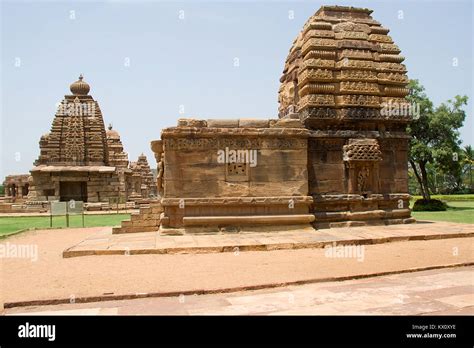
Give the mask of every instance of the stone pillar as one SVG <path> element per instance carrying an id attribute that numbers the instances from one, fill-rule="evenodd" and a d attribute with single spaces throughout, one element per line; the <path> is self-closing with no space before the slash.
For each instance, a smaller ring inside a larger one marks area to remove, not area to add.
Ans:
<path id="1" fill-rule="evenodd" d="M 353 194 L 357 192 L 357 184 L 356 171 L 354 163 L 350 162 L 349 161 L 346 165 L 348 166 L 348 192 L 349 194 Z"/>
<path id="2" fill-rule="evenodd" d="M 372 184 L 372 193 L 374 193 L 378 194 L 380 191 L 379 169 L 379 164 L 378 162 L 374 162 L 372 168 L 372 175 L 373 179 Z"/>

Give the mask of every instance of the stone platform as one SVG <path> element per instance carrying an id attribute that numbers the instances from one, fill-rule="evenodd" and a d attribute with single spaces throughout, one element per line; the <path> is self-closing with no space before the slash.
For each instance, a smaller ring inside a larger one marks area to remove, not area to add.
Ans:
<path id="1" fill-rule="evenodd" d="M 100 231 L 77 244 L 66 249 L 63 253 L 64 258 L 83 256 L 100 255 L 176 254 L 187 254 L 256 251 L 320 248 L 336 245 L 364 245 L 413 240 L 425 240 L 470 237 L 474 236 L 474 225 L 443 222 L 420 221 L 415 224 L 405 225 L 371 226 L 344 228 L 335 228 L 328 230 L 315 230 L 310 227 L 299 229 L 289 229 L 282 225 L 278 229 L 256 228 L 237 233 L 230 232 L 218 234 L 206 235 L 207 234 L 176 236 L 160 235 L 159 232 L 148 232 L 129 234 L 113 234 L 109 231 Z"/>

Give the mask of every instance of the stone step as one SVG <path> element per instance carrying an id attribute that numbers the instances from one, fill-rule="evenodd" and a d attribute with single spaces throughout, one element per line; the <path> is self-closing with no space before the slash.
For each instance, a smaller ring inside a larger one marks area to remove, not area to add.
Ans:
<path id="1" fill-rule="evenodd" d="M 316 217 L 312 214 L 301 214 L 297 215 L 269 215 L 247 216 L 203 216 L 183 217 L 183 222 L 184 226 L 226 225 L 249 225 L 272 224 L 301 224 L 313 222 Z"/>
<path id="2" fill-rule="evenodd" d="M 347 211 L 333 212 L 315 212 L 316 222 L 326 222 L 353 221 L 376 220 L 388 218 L 406 218 L 410 217 L 411 209 L 397 209 L 387 210 L 376 209 L 371 210 L 356 212 Z"/>
<path id="3" fill-rule="evenodd" d="M 149 232 L 158 231 L 158 227 L 154 226 L 137 227 L 131 226 L 133 227 L 115 227 L 112 229 L 112 233 L 115 234 L 130 233 Z"/>

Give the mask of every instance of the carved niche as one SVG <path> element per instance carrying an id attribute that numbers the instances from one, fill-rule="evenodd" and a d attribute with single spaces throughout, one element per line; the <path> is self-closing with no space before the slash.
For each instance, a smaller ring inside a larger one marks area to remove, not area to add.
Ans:
<path id="1" fill-rule="evenodd" d="M 380 151 L 380 147 L 376 139 L 349 139 L 346 145 L 343 146 L 343 159 L 346 165 L 348 176 L 348 193 L 366 195 L 379 192 L 379 163 L 382 159 L 382 152 Z"/>

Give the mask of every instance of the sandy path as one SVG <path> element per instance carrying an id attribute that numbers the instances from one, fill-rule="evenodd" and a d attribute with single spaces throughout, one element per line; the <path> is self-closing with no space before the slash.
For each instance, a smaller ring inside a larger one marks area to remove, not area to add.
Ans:
<path id="1" fill-rule="evenodd" d="M 34 262 L 24 258 L 2 258 L 2 273 L 1 280 L 4 302 L 9 302 L 90 296 L 96 296 L 106 294 L 124 294 L 212 289 L 287 282 L 321 278 L 360 275 L 422 267 L 461 263 L 474 262 L 473 238 L 460 238 L 440 240 L 401 242 L 364 246 L 364 261 L 353 258 L 326 258 L 324 249 L 311 249 L 211 254 L 106 256 L 90 256 L 65 259 L 60 255 L 64 249 L 82 240 L 90 235 L 109 231 L 109 228 L 99 228 L 32 231 L 6 239 L 1 243 L 38 245 L 38 260 Z"/>
<path id="2" fill-rule="evenodd" d="M 136 315 L 292 315 L 447 315 L 474 315 L 474 267 L 464 267 L 448 268 L 343 281 L 318 283 L 241 292 L 183 296 L 146 298 L 126 300 L 9 308 L 4 312 L 8 315 Z"/>

